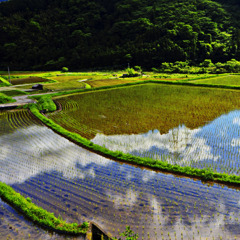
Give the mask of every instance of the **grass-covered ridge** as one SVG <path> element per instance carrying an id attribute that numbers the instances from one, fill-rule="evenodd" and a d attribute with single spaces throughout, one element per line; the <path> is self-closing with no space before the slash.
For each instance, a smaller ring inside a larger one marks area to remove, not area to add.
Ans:
<path id="1" fill-rule="evenodd" d="M 56 231 L 60 233 L 71 234 L 85 234 L 87 231 L 89 226 L 87 222 L 82 223 L 84 224 L 72 223 L 67 223 L 61 219 L 54 216 L 54 214 L 47 211 L 42 208 L 37 206 L 33 203 L 32 203 L 30 198 L 25 198 L 21 195 L 13 190 L 13 188 L 9 186 L 4 183 L 0 182 L 0 197 L 15 208 L 24 214 L 24 215 L 35 223 L 44 227 L 46 227 L 50 229 L 51 230 Z"/>
<path id="2" fill-rule="evenodd" d="M 12 90 L 8 90 L 0 91 L 6 95 L 11 97 L 16 96 L 27 95 L 27 93 L 23 91 L 19 90 L 15 89 L 17 90 L 10 89 Z"/>
<path id="3" fill-rule="evenodd" d="M 9 103 L 17 101 L 11 97 L 6 95 L 7 94 L 1 93 L 0 94 L 0 104 Z"/>
<path id="4" fill-rule="evenodd" d="M 41 95 L 39 96 L 34 96 L 34 98 L 38 100 L 37 105 L 38 109 L 41 111 L 52 112 L 57 110 L 55 109 L 57 109 L 55 104 L 52 99 L 51 96 L 47 95 Z"/>
<path id="5" fill-rule="evenodd" d="M 7 86 L 11 85 L 7 80 L 2 77 L 0 77 L 0 87 Z"/>

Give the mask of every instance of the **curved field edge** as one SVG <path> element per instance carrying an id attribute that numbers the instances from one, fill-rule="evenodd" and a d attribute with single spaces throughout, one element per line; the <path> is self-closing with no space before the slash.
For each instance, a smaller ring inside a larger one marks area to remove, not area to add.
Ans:
<path id="1" fill-rule="evenodd" d="M 41 114 L 36 106 L 32 105 L 31 104 L 30 109 L 33 114 L 46 125 L 56 132 L 85 148 L 105 157 L 111 158 L 117 160 L 147 167 L 171 173 L 175 173 L 181 175 L 189 177 L 194 177 L 200 179 L 204 181 L 211 181 L 233 185 L 240 185 L 240 176 L 233 175 L 229 175 L 225 173 L 217 173 L 209 170 L 192 168 L 187 166 L 185 167 L 176 165 L 172 165 L 168 163 L 153 159 L 140 157 L 129 154 L 123 153 L 119 151 L 112 151 L 104 147 L 98 145 L 83 137 L 78 134 L 69 131 L 57 124 L 52 120 Z"/>
<path id="2" fill-rule="evenodd" d="M 13 188 L 8 185 L 4 183 L 0 182 L 0 197 L 9 204 L 22 213 L 29 219 L 35 223 L 41 226 L 50 230 L 61 234 L 78 235 L 82 234 L 86 234 L 89 228 L 89 224 L 86 222 L 82 223 L 81 225 L 77 223 L 67 223 L 60 218 L 55 218 L 54 214 L 47 211 L 31 202 L 31 199 L 23 197 L 21 194 L 16 192 Z"/>

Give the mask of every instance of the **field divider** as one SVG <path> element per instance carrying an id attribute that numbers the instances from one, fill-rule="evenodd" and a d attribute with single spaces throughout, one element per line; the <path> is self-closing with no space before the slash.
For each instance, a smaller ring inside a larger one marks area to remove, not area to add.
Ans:
<path id="1" fill-rule="evenodd" d="M 75 223 L 67 223 L 63 220 L 54 216 L 54 214 L 49 212 L 38 206 L 33 203 L 30 198 L 24 198 L 21 194 L 16 192 L 13 188 L 4 183 L 0 182 L 0 197 L 16 209 L 21 212 L 29 219 L 35 223 L 47 229 L 61 234 L 76 235 L 82 234 L 86 234 L 89 228 L 89 223 L 85 222 L 81 224 Z"/>
<path id="2" fill-rule="evenodd" d="M 102 146 L 95 144 L 89 140 L 76 133 L 71 132 L 62 127 L 56 123 L 52 120 L 48 118 L 43 114 L 42 115 L 36 105 L 30 105 L 30 111 L 43 123 L 57 133 L 73 142 L 90 151 L 110 159 L 119 161 L 125 163 L 129 163 L 134 165 L 138 165 L 146 167 L 152 169 L 188 177 L 191 177 L 205 181 L 209 181 L 219 183 L 223 183 L 229 185 L 233 185 L 240 186 L 240 176 L 225 174 L 227 173 L 219 173 L 206 169 L 200 169 L 192 168 L 188 166 L 182 166 L 169 164 L 169 163 L 149 158 L 140 157 L 118 151 L 112 151 Z"/>
<path id="3" fill-rule="evenodd" d="M 2 77 L 0 75 L 0 87 L 9 86 L 12 84 L 8 82 L 10 81 L 8 81 Z"/>

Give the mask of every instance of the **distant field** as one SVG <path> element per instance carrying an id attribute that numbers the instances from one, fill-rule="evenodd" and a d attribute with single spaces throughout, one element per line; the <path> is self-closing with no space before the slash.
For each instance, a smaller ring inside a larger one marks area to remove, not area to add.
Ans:
<path id="1" fill-rule="evenodd" d="M 240 86 L 240 75 L 223 75 L 225 76 L 220 76 L 212 78 L 190 81 L 189 82 L 200 84 L 205 84 L 222 85 L 227 85 Z"/>
<path id="2" fill-rule="evenodd" d="M 61 82 L 67 81 L 80 80 L 85 78 L 87 76 L 78 76 L 72 75 L 74 76 L 68 75 L 60 75 L 58 76 L 50 77 L 50 79 L 55 80 Z"/>
<path id="3" fill-rule="evenodd" d="M 56 81 L 57 81 L 56 83 L 52 83 L 46 84 L 43 86 L 47 89 L 52 90 L 69 90 L 79 88 L 84 88 L 85 86 L 86 85 L 82 82 L 78 82 L 77 80 L 85 79 L 83 78 L 85 77 L 75 76 L 56 76 L 54 77 L 49 77 L 49 79 Z"/>
<path id="4" fill-rule="evenodd" d="M 73 95 L 66 98 L 62 97 L 57 99 L 63 107 L 63 111 L 51 114 L 48 116 L 59 124 L 72 131 L 77 132 L 88 138 L 94 137 L 97 132 L 102 132 L 107 135 L 120 134 L 144 133 L 152 129 L 158 129 L 162 133 L 166 133 L 173 128 L 183 124 L 190 128 L 196 128 L 204 125 L 207 121 L 211 121 L 222 114 L 240 108 L 240 92 L 220 89 L 212 89 L 196 87 L 160 85 L 156 84 L 149 84 L 142 86 L 129 87 L 105 91 L 100 91 L 82 94 Z"/>
<path id="5" fill-rule="evenodd" d="M 12 85 L 27 84 L 34 83 L 45 82 L 50 81 L 44 78 L 38 77 L 29 76 L 31 77 L 25 78 L 15 78 L 11 79 L 11 83 Z"/>
<path id="6" fill-rule="evenodd" d="M 85 88 L 87 84 L 92 87 L 99 87 L 116 85 L 140 81 L 146 81 L 150 80 L 161 81 L 191 81 L 191 79 L 208 77 L 212 75 L 206 74 L 169 74 L 165 73 L 145 72 L 142 76 L 136 77 L 125 78 L 121 78 L 122 74 L 126 74 L 126 71 L 109 71 L 101 72 L 103 71 L 93 72 L 70 72 L 64 73 L 59 71 L 45 72 L 31 72 L 25 71 L 23 72 L 11 72 L 11 82 L 13 85 L 22 84 L 33 84 L 39 82 L 46 82 L 44 85 L 44 89 L 47 91 L 60 91 L 67 90 L 80 89 Z M 8 73 L 6 72 L 0 71 L 1 76 L 8 81 Z M 208 79 L 204 79 L 203 81 L 208 81 Z M 53 83 L 49 83 L 52 79 Z M 20 89 L 23 88 L 19 86 Z M 199 82 L 203 80 L 199 80 Z M 193 82 L 197 83 L 196 81 Z"/>
<path id="7" fill-rule="evenodd" d="M 88 84 L 92 87 L 97 87 L 108 86 L 121 84 L 134 82 L 142 80 L 145 80 L 143 79 L 139 79 L 139 80 L 127 78 L 127 79 L 116 78 L 114 79 L 108 79 L 92 80 L 88 81 Z"/>
<path id="8" fill-rule="evenodd" d="M 10 72 L 11 77 L 12 76 L 27 75 L 35 75 L 49 73 L 47 72 L 39 72 L 25 71 L 19 71 L 15 72 Z M 0 75 L 1 74 L 4 76 L 8 76 L 8 72 L 6 71 L 0 71 Z"/>

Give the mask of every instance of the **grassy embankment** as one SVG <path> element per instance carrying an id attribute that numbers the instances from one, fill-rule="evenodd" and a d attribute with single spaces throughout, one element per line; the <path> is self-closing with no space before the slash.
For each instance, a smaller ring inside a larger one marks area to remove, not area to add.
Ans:
<path id="1" fill-rule="evenodd" d="M 77 223 L 67 223 L 60 218 L 56 218 L 53 213 L 51 213 L 47 211 L 42 208 L 37 206 L 33 203 L 32 203 L 30 198 L 26 198 L 21 195 L 13 190 L 13 188 L 9 186 L 4 183 L 0 182 L 0 197 L 8 203 L 24 214 L 24 215 L 35 223 L 39 225 L 47 228 L 51 230 L 55 231 L 59 233 L 72 234 L 76 235 L 77 234 L 84 234 L 87 232 L 89 225 L 86 221 L 81 225 Z"/>
<path id="2" fill-rule="evenodd" d="M 1 93 L 0 94 L 0 104 L 11 103 L 12 102 L 16 102 L 16 100 L 11 97 L 6 95 L 7 94 Z"/>
<path id="3" fill-rule="evenodd" d="M 11 85 L 7 80 L 2 77 L 0 77 L 0 87 L 9 86 Z"/>
<path id="4" fill-rule="evenodd" d="M 84 138 L 78 134 L 69 131 L 57 124 L 40 113 L 36 106 L 32 105 L 30 108 L 33 114 L 41 120 L 45 124 L 57 132 L 71 140 L 92 151 L 104 156 L 110 157 L 116 159 L 120 161 L 127 162 L 144 166 L 168 172 L 175 173 L 187 176 L 195 177 L 201 179 L 205 181 L 207 180 L 212 181 L 223 183 L 239 185 L 240 183 L 240 176 L 230 175 L 223 173 L 217 173 L 210 170 L 204 169 L 196 169 L 189 167 L 185 167 L 174 165 L 164 162 L 159 161 L 152 159 L 139 157 L 117 151 L 111 151 L 103 147 L 92 143 L 91 141 Z"/>
<path id="5" fill-rule="evenodd" d="M 15 89 L 17 90 L 12 89 L 10 90 L 5 90 L 0 92 L 3 93 L 8 96 L 10 97 L 17 96 L 27 95 L 27 93 L 23 91 L 19 90 Z"/>

